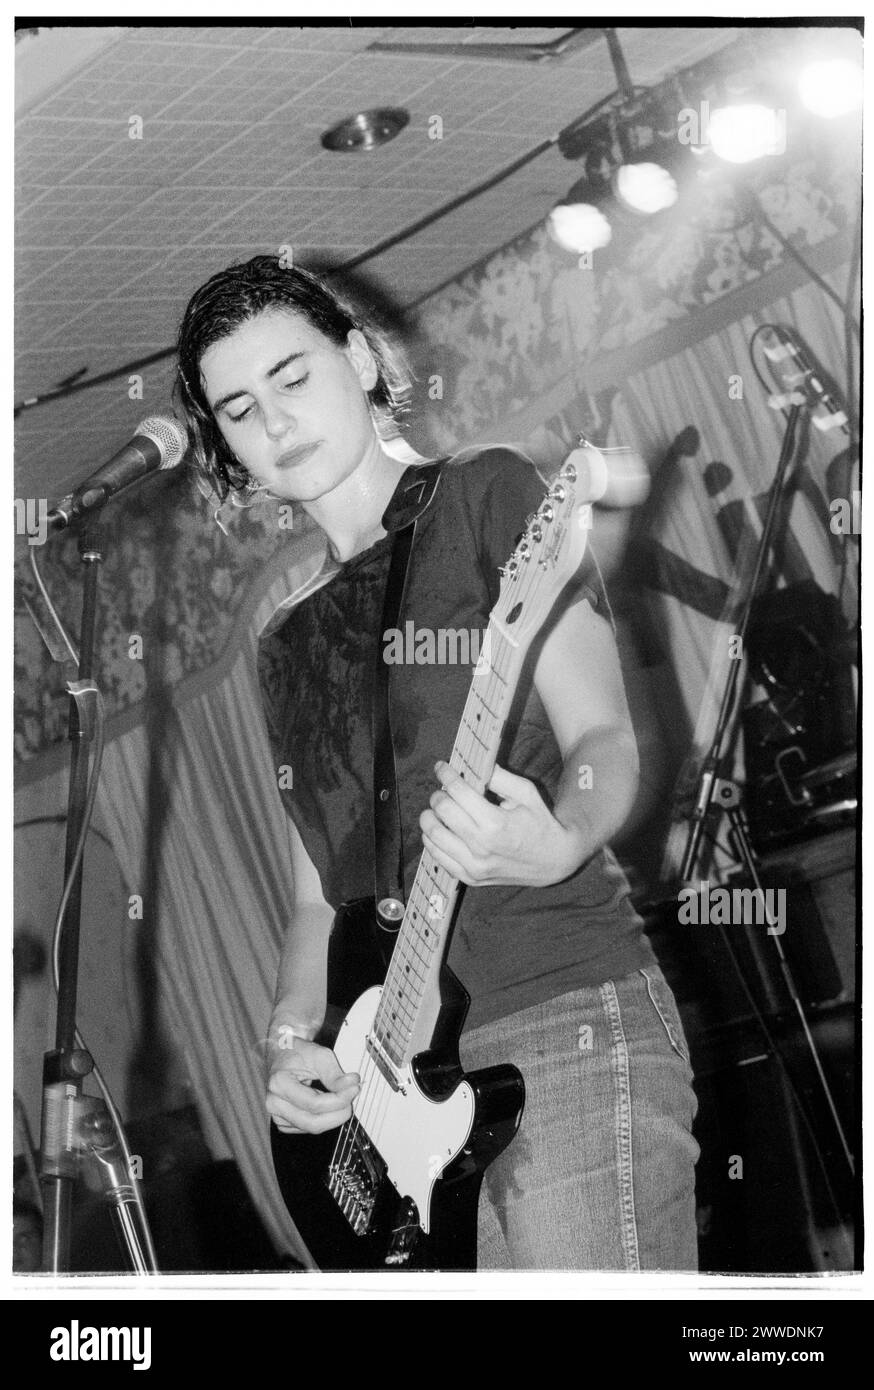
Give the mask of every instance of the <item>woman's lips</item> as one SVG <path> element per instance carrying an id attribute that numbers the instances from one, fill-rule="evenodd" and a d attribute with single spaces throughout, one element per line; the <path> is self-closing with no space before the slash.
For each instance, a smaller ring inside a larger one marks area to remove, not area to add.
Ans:
<path id="1" fill-rule="evenodd" d="M 321 440 L 303 445 L 296 446 L 280 455 L 276 461 L 276 467 L 280 470 L 294 466 L 310 456 L 319 446 Z"/>

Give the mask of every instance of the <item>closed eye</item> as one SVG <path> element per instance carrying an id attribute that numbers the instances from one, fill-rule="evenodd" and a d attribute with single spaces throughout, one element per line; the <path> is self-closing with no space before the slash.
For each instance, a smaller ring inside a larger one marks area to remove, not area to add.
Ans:
<path id="1" fill-rule="evenodd" d="M 300 378 L 292 379 L 282 383 L 283 389 L 293 390 L 303 385 L 308 380 L 309 372 L 305 372 Z"/>
<path id="2" fill-rule="evenodd" d="M 280 384 L 282 389 L 292 391 L 300 387 L 305 384 L 309 377 L 309 372 L 303 374 L 300 378 L 292 379 Z M 237 423 L 241 422 L 247 418 L 251 413 L 253 407 L 250 405 L 235 415 L 228 412 L 228 417 L 232 422 Z"/>

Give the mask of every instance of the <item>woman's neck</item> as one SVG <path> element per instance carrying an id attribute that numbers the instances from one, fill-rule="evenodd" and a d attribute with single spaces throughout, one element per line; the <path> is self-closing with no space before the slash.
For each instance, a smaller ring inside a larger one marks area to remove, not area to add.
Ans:
<path id="1" fill-rule="evenodd" d="M 386 534 L 381 519 L 401 477 L 407 468 L 407 463 L 385 451 L 380 440 L 376 436 L 361 463 L 340 485 L 324 496 L 301 505 L 325 533 L 333 559 L 344 562 L 369 547 Z"/>

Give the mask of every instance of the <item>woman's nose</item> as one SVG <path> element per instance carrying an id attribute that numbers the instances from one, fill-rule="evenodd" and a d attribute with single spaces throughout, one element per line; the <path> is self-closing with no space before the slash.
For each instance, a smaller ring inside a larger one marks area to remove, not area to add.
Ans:
<path id="1" fill-rule="evenodd" d="M 288 405 L 280 401 L 271 401 L 264 409 L 265 431 L 272 440 L 281 440 L 294 426 L 294 419 L 292 411 Z"/>

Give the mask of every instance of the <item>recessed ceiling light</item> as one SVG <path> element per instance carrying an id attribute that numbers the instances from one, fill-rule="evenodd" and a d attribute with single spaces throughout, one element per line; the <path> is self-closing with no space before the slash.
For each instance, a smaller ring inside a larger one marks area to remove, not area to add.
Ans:
<path id="1" fill-rule="evenodd" d="M 322 135 L 321 142 L 326 149 L 343 152 L 367 151 L 385 144 L 396 137 L 409 121 L 409 112 L 402 108 L 389 107 L 371 109 L 345 119 Z"/>

